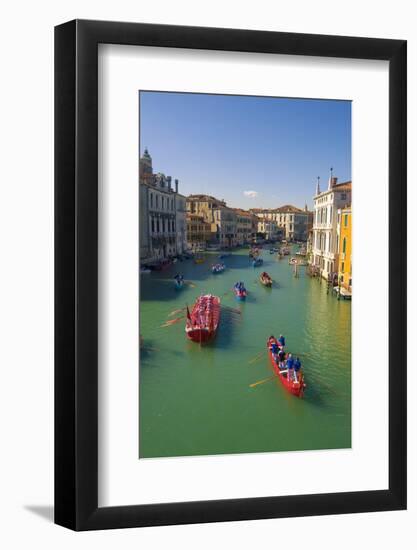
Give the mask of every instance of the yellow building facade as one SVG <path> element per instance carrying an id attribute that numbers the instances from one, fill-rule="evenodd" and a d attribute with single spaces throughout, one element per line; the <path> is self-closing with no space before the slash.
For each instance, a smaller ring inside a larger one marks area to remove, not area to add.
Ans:
<path id="1" fill-rule="evenodd" d="M 338 272 L 340 286 L 341 286 L 350 291 L 352 290 L 352 212 L 350 207 L 341 209 L 338 212 L 339 217 L 338 222 L 339 257 Z"/>

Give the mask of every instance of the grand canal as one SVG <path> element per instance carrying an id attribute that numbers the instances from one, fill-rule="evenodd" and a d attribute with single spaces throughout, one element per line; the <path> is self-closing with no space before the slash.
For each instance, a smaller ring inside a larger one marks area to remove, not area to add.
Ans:
<path id="1" fill-rule="evenodd" d="M 253 268 L 248 259 L 248 249 L 242 249 L 223 260 L 228 268 L 223 274 L 212 275 L 210 265 L 217 261 L 217 253 L 205 253 L 206 262 L 197 265 L 191 260 L 179 262 L 166 271 L 140 275 L 140 329 L 144 342 L 140 363 L 140 458 L 152 457 L 343 448 L 351 446 L 351 303 L 337 299 L 326 291 L 326 284 L 306 276 L 304 268 L 300 268 L 299 277 L 295 278 L 287 257 L 279 261 L 264 248 L 262 256 L 265 264 L 260 268 Z M 241 310 L 241 315 L 223 309 L 220 327 L 215 340 L 210 345 L 200 346 L 185 339 L 184 321 L 161 329 L 170 312 L 192 303 L 200 293 L 211 293 L 221 296 L 223 304 Z M 277 378 L 250 389 L 249 385 L 273 375 L 266 353 L 266 340 L 270 334 L 286 336 L 287 350 L 299 355 L 303 364 L 307 386 L 304 398 L 300 400 L 286 392 Z M 230 290 L 235 282 L 243 280 L 249 293 L 246 302 L 237 302 Z M 188 285 L 179 291 L 174 288 L 173 275 L 179 271 L 196 286 Z M 261 286 L 257 278 L 264 269 L 277 282 L 271 290 Z"/>

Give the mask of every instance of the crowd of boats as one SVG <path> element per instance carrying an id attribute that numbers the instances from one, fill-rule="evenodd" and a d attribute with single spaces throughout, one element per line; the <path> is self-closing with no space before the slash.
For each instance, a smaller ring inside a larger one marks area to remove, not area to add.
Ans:
<path id="1" fill-rule="evenodd" d="M 199 344 L 207 343 L 214 338 L 219 327 L 221 312 L 221 302 L 220 297 L 212 294 L 198 296 L 191 310 L 186 306 L 186 315 L 185 332 L 188 339 Z M 306 385 L 302 368 L 301 362 L 298 357 L 294 358 L 292 354 L 285 351 L 285 337 L 281 335 L 278 339 L 271 335 L 267 341 L 267 351 L 274 375 L 278 377 L 286 390 L 293 395 L 299 397 L 303 396 Z M 233 290 L 238 299 L 243 299 L 247 296 L 247 291 L 243 282 L 239 281 L 234 285 Z"/>
<path id="2" fill-rule="evenodd" d="M 186 311 L 185 324 L 185 333 L 187 338 L 192 341 L 201 344 L 209 342 L 215 337 L 219 326 L 222 307 L 231 310 L 227 306 L 221 305 L 221 297 L 213 294 L 203 294 L 198 297 L 191 309 L 187 306 L 182 310 L 176 311 Z M 277 339 L 271 335 L 267 340 L 267 351 L 275 376 L 279 378 L 285 389 L 295 396 L 302 397 L 306 386 L 299 358 L 293 358 L 292 354 L 285 351 L 285 338 L 281 336 Z M 222 260 L 232 255 L 228 250 L 218 256 L 218 261 L 209 267 L 213 275 L 222 274 L 226 269 L 226 265 Z M 261 255 L 263 246 L 251 246 L 249 252 L 249 262 L 255 267 L 261 266 L 263 262 Z M 237 281 L 231 289 L 237 301 L 245 301 L 248 295 L 248 291 L 243 281 Z M 272 288 L 276 283 L 266 271 L 262 271 L 259 276 L 259 282 L 263 287 Z M 273 248 L 269 249 L 270 254 L 277 254 L 277 260 L 291 253 L 289 246 L 283 245 L 279 248 Z M 174 284 L 176 289 L 181 289 L 186 283 L 194 286 L 191 281 L 185 281 L 183 274 L 179 272 L 174 275 Z M 208 258 L 199 253 L 180 257 L 180 261 L 191 259 L 196 263 L 204 263 Z M 296 258 L 292 257 L 288 262 L 302 265 L 303 247 L 296 254 Z M 158 270 L 167 268 L 178 260 L 164 261 L 153 268 Z M 185 318 L 181 317 L 167 322 L 162 326 L 168 326 Z"/>
<path id="3" fill-rule="evenodd" d="M 215 337 L 219 326 L 222 306 L 220 297 L 213 294 L 199 295 L 191 309 L 186 305 L 185 330 L 186 336 L 189 340 L 201 344 L 209 342 Z M 294 359 L 291 353 L 285 353 L 285 339 L 282 335 L 278 340 L 274 336 L 270 336 L 267 341 L 267 351 L 274 374 L 279 378 L 285 389 L 295 396 L 302 397 L 306 386 L 299 358 Z M 236 300 L 242 301 L 246 300 L 248 292 L 243 281 L 237 281 L 232 288 Z M 274 283 L 273 278 L 264 270 L 259 276 L 259 281 L 263 286 L 272 288 Z M 217 262 L 210 267 L 213 274 L 220 274 L 227 268 L 223 262 Z M 261 261 L 259 248 L 252 248 L 249 255 L 252 262 Z M 180 289 L 185 283 L 183 275 L 178 272 L 174 278 L 175 286 Z M 218 257 L 223 259 L 228 256 L 224 254 Z M 177 320 L 167 322 L 168 326 Z"/>

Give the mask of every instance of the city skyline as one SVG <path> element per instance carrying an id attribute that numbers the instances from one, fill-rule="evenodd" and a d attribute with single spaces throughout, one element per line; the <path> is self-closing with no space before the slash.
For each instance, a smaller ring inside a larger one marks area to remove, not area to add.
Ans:
<path id="1" fill-rule="evenodd" d="M 321 189 L 326 189 L 331 166 L 335 175 L 341 181 L 351 180 L 351 101 L 275 98 L 160 92 L 140 92 L 140 154 L 147 148 L 152 157 L 155 171 L 164 173 L 180 180 L 180 191 L 183 195 L 206 194 L 226 201 L 230 206 L 240 208 L 275 208 L 287 203 L 303 209 L 305 202 L 311 210 L 318 175 L 321 179 Z"/>

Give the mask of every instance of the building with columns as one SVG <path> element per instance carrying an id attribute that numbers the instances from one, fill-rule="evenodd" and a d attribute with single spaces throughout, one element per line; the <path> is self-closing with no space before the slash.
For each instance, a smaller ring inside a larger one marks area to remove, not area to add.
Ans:
<path id="1" fill-rule="evenodd" d="M 312 212 L 308 211 L 307 205 L 305 205 L 304 210 L 291 205 L 285 205 L 280 207 L 268 209 L 257 208 L 250 210 L 260 218 L 272 221 L 280 228 L 282 228 L 284 232 L 284 238 L 288 241 L 307 241 L 309 227 L 312 223 Z"/>
<path id="2" fill-rule="evenodd" d="M 320 180 L 318 177 L 314 202 L 313 231 L 312 237 L 311 264 L 317 268 L 322 276 L 326 278 L 330 275 L 337 273 L 339 265 L 339 244 L 337 236 L 338 218 L 338 210 L 345 208 L 351 205 L 351 181 L 341 183 L 337 183 L 337 179 L 331 172 L 326 191 L 321 191 L 320 184 Z"/>
<path id="3" fill-rule="evenodd" d="M 140 260 L 148 263 L 169 258 L 181 253 L 186 249 L 186 198 L 178 193 L 178 179 L 172 187 L 172 178 L 162 173 L 153 173 L 152 158 L 146 148 L 140 160 L 139 165 L 140 235 Z"/>

